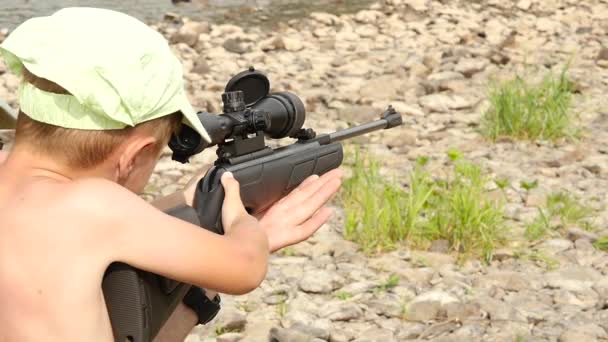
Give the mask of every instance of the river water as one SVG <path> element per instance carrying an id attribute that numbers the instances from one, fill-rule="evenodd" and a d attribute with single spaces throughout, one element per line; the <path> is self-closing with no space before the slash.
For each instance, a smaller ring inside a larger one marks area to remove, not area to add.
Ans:
<path id="1" fill-rule="evenodd" d="M 170 12 L 200 20 L 205 20 L 215 23 L 223 23 L 228 22 L 242 26 L 255 25 L 271 25 L 277 22 L 304 16 L 313 11 L 321 11 L 333 13 L 344 13 L 353 12 L 368 6 L 371 0 L 192 0 L 174 5 L 171 0 L 0 0 L 0 27 L 12 28 L 30 17 L 48 15 L 61 8 L 75 6 L 100 7 L 122 11 L 138 18 L 146 22 L 156 22 L 162 19 L 165 13 Z"/>

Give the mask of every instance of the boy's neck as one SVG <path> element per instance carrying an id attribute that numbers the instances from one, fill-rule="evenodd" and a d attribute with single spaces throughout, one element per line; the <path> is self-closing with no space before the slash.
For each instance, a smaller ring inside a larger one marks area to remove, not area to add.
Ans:
<path id="1" fill-rule="evenodd" d="M 20 146 L 14 146 L 4 164 L 6 168 L 19 172 L 19 174 L 24 174 L 41 177 L 45 177 L 59 181 L 71 181 L 82 178 L 99 177 L 113 180 L 111 172 L 106 171 L 103 166 L 87 169 L 78 170 L 67 166 L 52 159 L 38 153 L 34 153 Z"/>

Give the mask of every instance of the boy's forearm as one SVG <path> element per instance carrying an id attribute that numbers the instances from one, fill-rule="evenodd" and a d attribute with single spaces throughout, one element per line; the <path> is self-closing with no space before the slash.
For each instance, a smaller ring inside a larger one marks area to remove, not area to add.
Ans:
<path id="1" fill-rule="evenodd" d="M 255 219 L 252 222 L 246 221 L 235 225 L 226 235 L 228 238 L 233 239 L 241 246 L 240 251 L 244 261 L 250 264 L 248 267 L 249 271 L 248 289 L 243 294 L 253 290 L 258 287 L 265 277 L 267 269 L 270 251 L 269 250 L 268 238 L 265 232 Z"/>

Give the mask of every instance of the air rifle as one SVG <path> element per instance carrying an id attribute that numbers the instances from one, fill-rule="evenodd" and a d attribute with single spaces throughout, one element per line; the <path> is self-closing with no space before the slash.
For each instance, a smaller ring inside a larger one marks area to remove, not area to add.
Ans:
<path id="1" fill-rule="evenodd" d="M 201 112 L 197 115 L 212 139 L 208 143 L 189 126 L 183 125 L 178 134 L 174 135 L 169 143 L 173 159 L 185 164 L 193 156 L 212 146 L 217 146 L 217 159 L 212 167 L 197 185 L 194 201 L 194 208 L 178 208 L 167 213 L 219 234 L 223 234 L 221 215 L 224 193 L 220 180 L 222 173 L 230 171 L 239 182 L 242 202 L 250 213 L 262 212 L 299 185 L 310 175 L 321 175 L 340 166 L 343 160 L 343 148 L 340 141 L 377 130 L 393 128 L 402 124 L 402 117 L 391 106 L 376 120 L 357 126 L 327 134 L 317 134 L 312 128 L 304 129 L 305 111 L 303 103 L 295 94 L 287 92 L 270 93 L 270 84 L 268 78 L 253 67 L 234 76 L 228 83 L 222 96 L 224 113 L 219 115 Z M 190 288 L 188 284 L 181 283 L 133 268 L 124 264 L 116 263 L 111 265 L 104 277 L 103 289 L 116 341 L 147 342 L 151 341 Z M 293 144 L 276 148 L 267 147 L 265 137 L 276 139 L 289 137 L 297 140 Z"/>

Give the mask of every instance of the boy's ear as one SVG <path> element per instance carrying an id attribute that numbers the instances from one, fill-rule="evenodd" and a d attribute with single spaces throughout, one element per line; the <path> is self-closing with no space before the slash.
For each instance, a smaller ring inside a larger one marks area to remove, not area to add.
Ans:
<path id="1" fill-rule="evenodd" d="M 116 174 L 116 178 L 119 184 L 128 179 L 128 178 L 135 168 L 142 164 L 145 159 L 153 157 L 157 141 L 154 137 L 148 136 L 136 135 L 124 143 L 119 153 Z"/>

